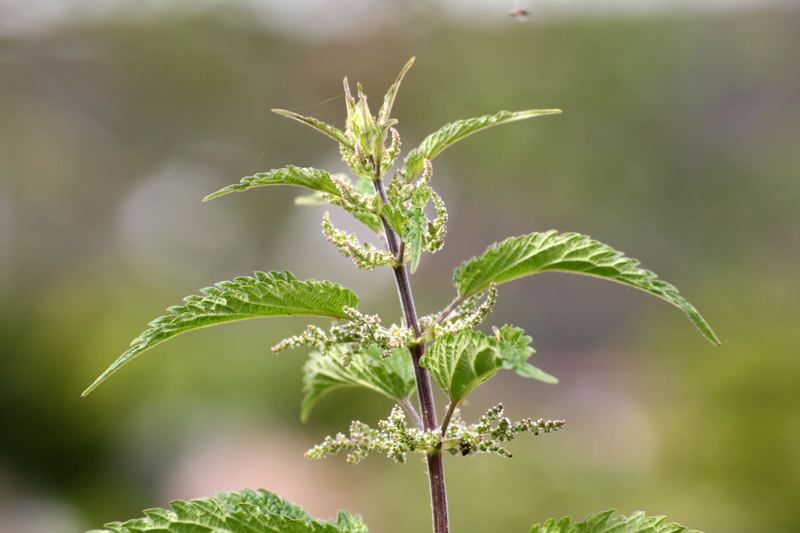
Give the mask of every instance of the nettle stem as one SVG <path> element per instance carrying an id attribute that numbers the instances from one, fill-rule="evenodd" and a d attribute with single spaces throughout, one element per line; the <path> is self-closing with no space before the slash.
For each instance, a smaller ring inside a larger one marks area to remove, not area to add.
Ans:
<path id="1" fill-rule="evenodd" d="M 393 267 L 393 272 L 406 326 L 410 328 L 418 339 L 421 335 L 407 269 L 400 255 L 404 248 L 402 241 L 389 225 L 385 218 L 381 216 L 389 251 L 399 259 L 398 265 Z M 438 448 L 426 455 L 428 468 L 434 533 L 449 533 L 449 524 L 442 454 Z M 417 343 L 410 347 L 415 374 L 418 396 L 424 429 L 434 430 L 438 425 L 430 377 L 426 369 L 420 366 L 419 362 L 424 353 L 425 348 L 424 343 Z M 387 202 L 386 192 L 378 170 L 378 178 L 373 180 L 374 186 L 383 203 Z"/>

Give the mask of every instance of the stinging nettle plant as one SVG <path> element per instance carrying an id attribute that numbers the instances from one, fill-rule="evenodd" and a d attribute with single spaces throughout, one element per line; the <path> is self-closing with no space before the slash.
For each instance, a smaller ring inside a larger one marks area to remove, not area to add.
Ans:
<path id="1" fill-rule="evenodd" d="M 232 321 L 263 317 L 302 315 L 333 319 L 327 330 L 315 325 L 274 345 L 273 352 L 302 347 L 312 348 L 304 370 L 304 398 L 300 415 L 304 421 L 315 403 L 337 387 L 367 388 L 396 402 L 388 416 L 373 427 L 354 420 L 347 432 L 328 437 L 305 454 L 312 459 L 344 452 L 349 463 L 357 463 L 370 453 L 380 453 L 397 462 L 405 462 L 410 454 L 419 454 L 427 461 L 434 533 L 449 532 L 443 457 L 489 454 L 511 457 L 504 445 L 521 433 L 550 433 L 564 427 L 564 421 L 527 418 L 511 421 L 498 403 L 472 424 L 462 418 L 458 407 L 471 392 L 504 369 L 548 384 L 558 380 L 530 363 L 532 338 L 514 325 L 492 326 L 489 334 L 475 329 L 491 314 L 500 284 L 543 272 L 554 271 L 595 276 L 643 290 L 679 308 L 706 339 L 717 345 L 720 341 L 699 313 L 675 288 L 618 251 L 587 236 L 551 230 L 513 237 L 491 245 L 481 254 L 463 262 L 452 274 L 456 297 L 438 313 L 418 317 L 409 280 L 425 252 L 433 253 L 442 248 L 448 223 L 445 203 L 432 186 L 432 160 L 450 145 L 474 133 L 496 125 L 561 113 L 556 109 L 508 111 L 452 122 L 429 135 L 399 162 L 400 139 L 391 110 L 401 82 L 414 61 L 410 59 L 388 90 L 376 115 L 372 114 L 360 83 L 354 97 L 345 77 L 346 126 L 344 130 L 293 112 L 274 108 L 274 112 L 307 125 L 335 140 L 352 175 L 332 174 L 320 169 L 289 166 L 250 176 L 206 197 L 205 201 L 231 193 L 272 185 L 293 185 L 311 192 L 296 199 L 297 205 L 326 204 L 342 208 L 380 238 L 381 249 L 335 227 L 326 212 L 321 223 L 325 238 L 360 269 L 388 268 L 393 273 L 404 322 L 385 326 L 380 317 L 359 311 L 356 293 L 329 281 L 299 280 L 288 272 L 259 272 L 207 287 L 152 321 L 123 354 L 83 392 L 84 397 L 138 355 L 181 333 Z M 340 512 L 337 518 L 322 522 L 268 491 L 247 489 L 234 493 L 219 493 L 213 498 L 171 502 L 172 510 L 148 509 L 143 518 L 105 524 L 106 531 L 185 531 L 359 533 L 368 531 L 360 517 Z M 563 517 L 532 526 L 531 533 L 630 531 L 685 532 L 684 527 L 638 512 L 624 517 L 607 510 L 576 524 Z M 437 416 L 431 378 L 449 398 L 442 417 Z"/>

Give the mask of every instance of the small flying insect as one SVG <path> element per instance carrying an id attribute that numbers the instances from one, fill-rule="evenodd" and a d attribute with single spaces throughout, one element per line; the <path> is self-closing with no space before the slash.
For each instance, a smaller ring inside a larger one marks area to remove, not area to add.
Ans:
<path id="1" fill-rule="evenodd" d="M 512 17 L 521 22 L 524 22 L 528 20 L 530 14 L 529 10 L 522 7 L 515 7 L 508 12 L 509 16 Z"/>

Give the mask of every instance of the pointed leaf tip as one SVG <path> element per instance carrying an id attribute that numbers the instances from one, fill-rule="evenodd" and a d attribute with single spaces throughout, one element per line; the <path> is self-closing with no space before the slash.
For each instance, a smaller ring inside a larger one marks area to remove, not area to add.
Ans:
<path id="1" fill-rule="evenodd" d="M 624 284 L 647 292 L 679 308 L 700 333 L 712 344 L 719 345 L 719 339 L 694 306 L 685 299 L 674 286 L 661 280 L 652 272 L 641 267 L 640 263 L 605 244 L 579 233 L 560 233 L 554 230 L 513 237 L 492 245 L 481 255 L 465 261 L 454 271 L 453 280 L 460 295 L 466 297 L 486 289 L 491 282 L 502 283 L 546 271 L 556 271 L 593 276 Z"/>
<path id="2" fill-rule="evenodd" d="M 390 124 L 390 117 L 396 96 L 404 77 L 415 62 L 415 57 L 411 57 L 404 65 L 397 76 L 395 81 L 389 88 L 385 94 L 383 103 L 379 111 L 378 116 L 379 123 L 384 127 L 388 127 Z"/>
<path id="3" fill-rule="evenodd" d="M 233 192 L 239 192 L 258 187 L 276 185 L 285 185 L 303 187 L 321 193 L 326 193 L 336 196 L 340 194 L 338 189 L 328 172 L 320 169 L 298 167 L 288 166 L 244 177 L 237 183 L 225 187 L 206 196 L 203 201 L 208 201 Z"/>
<path id="4" fill-rule="evenodd" d="M 407 179 L 413 179 L 422 169 L 424 159 L 431 160 L 451 145 L 477 132 L 494 126 L 542 116 L 552 115 L 561 113 L 561 109 L 528 109 L 514 112 L 504 110 L 491 115 L 487 115 L 454 121 L 445 125 L 425 138 L 420 145 L 409 152 L 404 161 L 402 171 Z"/>
<path id="5" fill-rule="evenodd" d="M 325 135 L 345 146 L 351 147 L 350 141 L 342 130 L 313 117 L 305 116 L 289 110 L 278 108 L 272 108 L 271 111 L 276 114 L 297 121 L 315 129 Z"/>
<path id="6" fill-rule="evenodd" d="M 311 280 L 301 281 L 288 272 L 255 272 L 253 276 L 240 276 L 231 281 L 224 281 L 201 290 L 200 294 L 186 297 L 183 304 L 168 308 L 166 314 L 151 321 L 143 332 L 133 340 L 129 348 L 112 363 L 81 395 L 85 397 L 113 374 L 136 357 L 161 343 L 185 332 L 229 322 L 263 317 L 300 315 L 329 317 L 334 319 L 347 317 L 343 308 L 358 306 L 358 297 L 350 290 L 331 282 Z"/>

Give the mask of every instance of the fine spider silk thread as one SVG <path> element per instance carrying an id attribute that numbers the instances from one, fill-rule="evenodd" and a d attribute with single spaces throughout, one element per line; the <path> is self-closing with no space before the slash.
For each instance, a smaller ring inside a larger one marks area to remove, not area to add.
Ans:
<path id="1" fill-rule="evenodd" d="M 279 128 L 272 128 L 271 132 L 264 144 L 248 175 L 252 175 L 263 160 L 266 153 L 277 134 Z M 336 101 L 344 97 L 344 92 L 337 95 L 312 104 L 309 104 L 287 108 L 290 110 L 296 111 L 316 108 Z M 306 146 L 309 141 L 307 138 L 296 146 L 279 154 L 281 157 L 285 158 L 295 153 Z"/>

